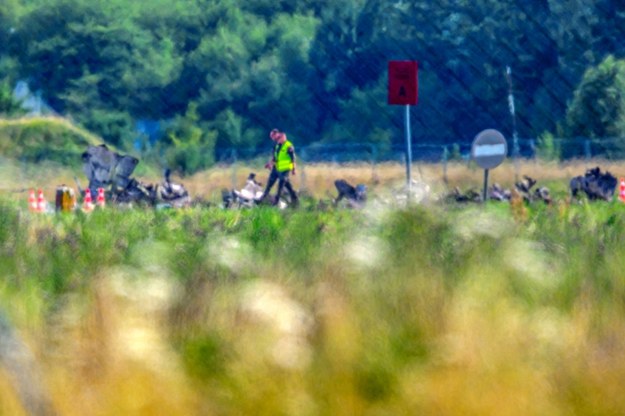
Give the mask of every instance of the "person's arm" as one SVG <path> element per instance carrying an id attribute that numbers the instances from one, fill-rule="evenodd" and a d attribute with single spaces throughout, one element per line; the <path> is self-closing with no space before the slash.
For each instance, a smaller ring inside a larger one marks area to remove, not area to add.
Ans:
<path id="1" fill-rule="evenodd" d="M 269 170 L 272 170 L 275 165 L 276 161 L 276 156 L 275 158 L 276 150 L 275 152 L 276 148 L 274 145 L 274 148 L 272 150 L 272 155 L 271 157 L 265 165 L 265 168 Z"/>

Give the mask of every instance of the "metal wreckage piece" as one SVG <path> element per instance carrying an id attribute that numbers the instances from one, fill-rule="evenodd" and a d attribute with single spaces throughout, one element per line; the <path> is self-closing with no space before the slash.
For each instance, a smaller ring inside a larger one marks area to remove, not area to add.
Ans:
<path id="1" fill-rule="evenodd" d="M 251 208 L 257 205 L 256 201 L 262 196 L 263 192 L 262 185 L 256 181 L 256 174 L 252 172 L 248 176 L 246 183 L 241 190 L 234 190 L 222 189 L 222 206 L 225 208 Z"/>
<path id="2" fill-rule="evenodd" d="M 338 206 L 341 201 L 345 200 L 348 208 L 358 209 L 364 207 L 367 200 L 367 188 L 365 184 L 360 184 L 353 186 L 343 179 L 335 180 L 335 186 L 338 192 L 338 196 L 334 201 L 334 207 Z"/>
<path id="3" fill-rule="evenodd" d="M 541 201 L 547 204 L 551 204 L 552 200 L 548 187 L 539 187 L 531 191 L 537 181 L 529 176 L 524 175 L 522 181 L 515 183 L 515 189 L 518 194 L 522 197 L 524 201 L 528 202 Z"/>
<path id="4" fill-rule="evenodd" d="M 609 171 L 602 173 L 599 167 L 595 167 L 595 168 L 587 170 L 584 175 L 577 176 L 571 179 L 569 186 L 572 198 L 578 198 L 583 191 L 587 196 L 589 200 L 603 200 L 608 201 L 612 200 L 618 181 Z"/>
<path id="5" fill-rule="evenodd" d="M 537 181 L 529 176 L 524 175 L 522 180 L 515 183 L 512 190 L 502 188 L 499 184 L 495 183 L 489 188 L 487 193 L 488 199 L 498 201 L 509 201 L 518 196 L 527 202 L 541 201 L 547 204 L 553 202 L 548 187 L 539 187 L 532 190 Z M 451 193 L 446 196 L 447 201 L 464 203 L 469 202 L 482 202 L 482 194 L 474 189 L 470 189 L 463 194 L 457 186 Z"/>
<path id="6" fill-rule="evenodd" d="M 150 206 L 164 206 L 176 208 L 185 207 L 190 205 L 191 200 L 188 192 L 182 184 L 174 183 L 170 180 L 170 169 L 165 169 L 163 182 L 158 184 L 145 184 L 131 177 L 131 176 L 140 160 L 132 156 L 119 154 L 110 150 L 106 145 L 102 144 L 98 146 L 91 146 L 82 154 L 83 170 L 89 181 L 88 188 L 92 195 L 97 195 L 97 188 L 104 188 L 108 196 L 109 201 L 118 204 L 134 204 Z M 84 193 L 76 179 L 80 193 Z"/>

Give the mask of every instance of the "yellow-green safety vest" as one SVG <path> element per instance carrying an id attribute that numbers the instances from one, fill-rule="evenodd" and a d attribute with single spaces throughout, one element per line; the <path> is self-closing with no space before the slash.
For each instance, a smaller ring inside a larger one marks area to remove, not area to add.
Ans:
<path id="1" fill-rule="evenodd" d="M 288 153 L 288 149 L 292 147 L 292 143 L 287 140 L 280 147 L 278 152 L 277 145 L 274 151 L 274 155 L 276 163 L 276 171 L 281 172 L 289 171 L 293 169 L 293 161 Z"/>

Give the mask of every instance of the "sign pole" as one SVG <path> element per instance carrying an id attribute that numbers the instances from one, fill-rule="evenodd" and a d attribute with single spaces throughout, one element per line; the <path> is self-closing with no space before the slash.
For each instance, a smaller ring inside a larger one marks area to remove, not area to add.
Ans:
<path id="1" fill-rule="evenodd" d="M 411 172 L 412 160 L 411 137 L 410 114 L 410 105 L 416 105 L 418 100 L 418 65 L 416 61 L 388 61 L 388 103 L 392 105 L 405 105 L 405 125 L 406 147 L 406 167 L 407 191 L 409 198 L 411 191 Z"/>
<path id="2" fill-rule="evenodd" d="M 471 155 L 476 164 L 484 169 L 483 204 L 487 202 L 488 180 L 489 170 L 499 166 L 505 158 L 507 153 L 507 143 L 504 136 L 496 130 L 492 129 L 488 129 L 479 133 L 474 140 L 472 146 Z"/>
<path id="3" fill-rule="evenodd" d="M 411 169 L 412 161 L 411 138 L 410 111 L 410 105 L 405 105 L 405 118 L 406 140 L 407 151 L 406 162 L 407 188 L 409 194 L 411 190 Z"/>
<path id="4" fill-rule="evenodd" d="M 487 196 L 488 180 L 489 169 L 485 169 L 484 172 L 484 176 L 483 195 L 483 202 L 484 204 L 487 200 Z"/>

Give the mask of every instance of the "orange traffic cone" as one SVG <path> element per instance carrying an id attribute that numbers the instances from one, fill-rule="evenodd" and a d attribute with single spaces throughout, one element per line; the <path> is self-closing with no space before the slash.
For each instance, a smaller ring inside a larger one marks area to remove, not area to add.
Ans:
<path id="1" fill-rule="evenodd" d="M 94 207 L 91 195 L 90 189 L 88 187 L 85 191 L 85 194 L 83 202 L 82 209 L 85 212 L 89 212 L 93 211 Z"/>
<path id="2" fill-rule="evenodd" d="M 31 189 L 29 192 L 28 203 L 29 211 L 32 212 L 38 212 L 38 207 L 34 189 Z"/>
<path id="3" fill-rule="evenodd" d="M 46 212 L 47 210 L 47 202 L 45 199 L 42 189 L 39 189 L 38 192 L 36 207 L 36 211 L 39 212 Z"/>
<path id="4" fill-rule="evenodd" d="M 98 194 L 96 200 L 96 206 L 103 208 L 105 205 L 105 201 L 104 188 L 100 188 L 102 187 L 98 188 Z"/>
<path id="5" fill-rule="evenodd" d="M 622 202 L 625 202 L 625 178 L 621 177 L 620 180 L 619 196 L 619 200 Z"/>

